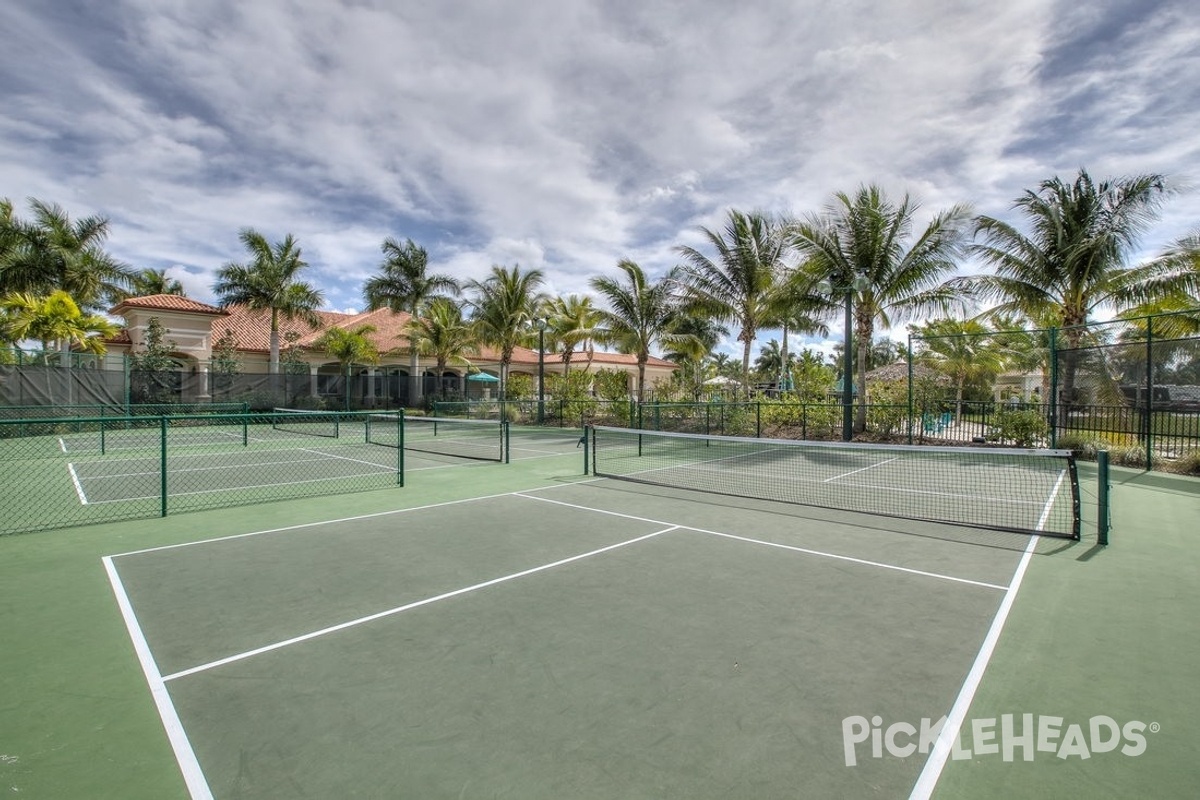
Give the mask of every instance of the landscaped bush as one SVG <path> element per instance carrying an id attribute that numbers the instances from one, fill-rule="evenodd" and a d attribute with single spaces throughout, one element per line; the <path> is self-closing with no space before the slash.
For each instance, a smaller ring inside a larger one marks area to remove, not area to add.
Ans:
<path id="1" fill-rule="evenodd" d="M 1002 442 L 1015 444 L 1021 447 L 1031 447 L 1041 444 L 1049 434 L 1049 424 L 1038 410 L 1029 409 L 1027 410 L 1005 410 L 998 413 L 993 423 L 995 435 Z"/>

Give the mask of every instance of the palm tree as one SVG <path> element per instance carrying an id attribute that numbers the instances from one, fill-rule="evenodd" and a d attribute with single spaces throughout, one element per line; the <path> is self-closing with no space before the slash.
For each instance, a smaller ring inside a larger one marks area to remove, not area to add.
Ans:
<path id="1" fill-rule="evenodd" d="M 645 398 L 645 367 L 652 349 L 660 345 L 669 348 L 680 343 L 680 335 L 672 333 L 672 327 L 679 312 L 673 297 L 673 291 L 677 277 L 674 271 L 658 282 L 651 284 L 639 265 L 629 260 L 620 260 L 617 266 L 625 275 L 625 283 L 606 277 L 593 278 L 589 285 L 607 301 L 609 308 L 599 311 L 602 331 L 599 337 L 601 342 L 615 346 L 620 352 L 636 355 L 638 368 L 637 395 L 639 403 Z"/>
<path id="2" fill-rule="evenodd" d="M 778 340 L 772 339 L 760 348 L 759 354 L 755 361 L 755 371 L 765 379 L 770 380 L 789 372 L 794 362 L 793 358 L 785 355 Z"/>
<path id="3" fill-rule="evenodd" d="M 923 350 L 920 356 L 921 362 L 949 377 L 956 390 L 956 422 L 961 420 L 964 393 L 967 385 L 992 379 L 1002 371 L 1004 364 L 1004 356 L 990 337 L 991 331 L 977 320 L 938 319 L 914 328 L 914 335 L 920 335 Z"/>
<path id="4" fill-rule="evenodd" d="M 351 329 L 336 327 L 329 328 L 314 342 L 314 346 L 330 357 L 338 361 L 340 366 L 340 373 L 344 376 L 346 388 L 344 402 L 349 410 L 351 393 L 350 380 L 350 372 L 354 364 L 363 364 L 374 365 L 379 363 L 380 357 L 379 351 L 370 337 L 377 329 L 374 325 L 363 324 Z"/>
<path id="5" fill-rule="evenodd" d="M 57 290 L 64 290 L 85 310 L 99 310 L 120 297 L 132 280 L 132 269 L 104 251 L 103 244 L 109 235 L 108 219 L 94 215 L 73 221 L 60 206 L 31 199 L 30 204 L 34 217 L 31 222 L 25 222 L 13 216 L 11 203 L 5 200 L 0 208 L 0 294 L 15 292 L 44 294 Z"/>
<path id="6" fill-rule="evenodd" d="M 321 323 L 316 311 L 324 301 L 320 291 L 298 279 L 300 272 L 309 265 L 301 259 L 301 251 L 291 233 L 272 246 L 261 234 L 249 227 L 239 232 L 239 238 L 252 256 L 247 264 L 228 263 L 218 271 L 214 291 L 224 306 L 239 304 L 254 310 L 270 310 L 270 351 L 269 372 L 276 375 L 279 370 L 280 346 L 279 319 L 300 320 L 314 328 Z"/>
<path id="7" fill-rule="evenodd" d="M 557 297 L 550 300 L 546 308 L 549 323 L 548 330 L 552 351 L 561 351 L 564 368 L 564 382 L 570 373 L 570 368 L 576 348 L 580 347 L 591 356 L 594 352 L 594 343 L 600 318 L 589 297 L 572 294 L 566 297 Z"/>
<path id="8" fill-rule="evenodd" d="M 686 375 L 691 384 L 690 389 L 694 398 L 699 398 L 705 378 L 705 360 L 723 337 L 728 335 L 728 329 L 713 319 L 680 312 L 671 327 L 671 331 L 677 338 L 664 353 L 665 358 L 680 365 L 682 374 Z"/>
<path id="9" fill-rule="evenodd" d="M 415 345 L 422 355 L 431 356 L 435 359 L 437 376 L 440 380 L 450 362 L 460 362 L 469 366 L 468 356 L 478 353 L 472 325 L 464 319 L 459 305 L 448 298 L 436 298 L 427 305 L 425 316 L 410 320 L 410 346 Z"/>
<path id="10" fill-rule="evenodd" d="M 184 288 L 179 280 L 167 277 L 166 270 L 147 268 L 132 276 L 130 289 L 126 294 L 131 297 L 135 297 L 155 295 L 168 295 L 185 296 Z"/>
<path id="11" fill-rule="evenodd" d="M 960 296 L 946 282 L 955 271 L 958 259 L 963 255 L 970 212 L 968 207 L 959 204 L 936 214 L 915 241 L 910 241 L 918 205 L 906 193 L 898 204 L 890 202 L 878 186 L 862 186 L 853 197 L 840 192 L 822 214 L 814 214 L 792 224 L 789 241 L 807 259 L 793 275 L 801 294 L 811 294 L 819 282 L 826 281 L 835 289 L 825 309 L 834 314 L 848 292 L 854 308 L 854 332 L 857 339 L 856 384 L 860 400 L 854 425 L 856 432 L 865 429 L 867 405 L 866 371 L 876 323 L 888 327 L 902 319 L 944 310 Z"/>
<path id="12" fill-rule="evenodd" d="M 685 260 L 679 272 L 678 279 L 683 288 L 683 302 L 688 309 L 739 326 L 737 340 L 743 344 L 742 375 L 743 390 L 748 391 L 751 347 L 759 329 L 772 318 L 772 292 L 782 271 L 786 244 L 779 225 L 761 213 L 744 214 L 731 208 L 723 233 L 701 228 L 700 232 L 716 252 L 715 261 L 689 245 L 676 247 Z"/>
<path id="13" fill-rule="evenodd" d="M 0 300 L 0 339 L 13 342 L 29 339 L 41 342 L 45 354 L 55 345 L 59 347 L 62 367 L 70 366 L 70 352 L 72 348 L 98 354 L 106 353 L 105 338 L 115 336 L 120 328 L 101 316 L 88 314 L 82 311 L 72 297 L 65 291 L 57 290 L 44 297 L 26 293 L 11 293 Z"/>
<path id="14" fill-rule="evenodd" d="M 364 295 L 369 308 L 375 310 L 382 308 L 408 313 L 414 320 L 419 320 L 428 304 L 437 297 L 457 297 L 461 292 L 459 284 L 453 277 L 442 274 L 428 274 L 428 252 L 408 238 L 403 244 L 388 236 L 380 246 L 385 258 L 380 267 L 380 274 L 369 278 L 364 285 Z M 419 375 L 419 354 L 414 335 L 409 338 L 410 371 L 410 405 L 421 400 L 422 382 Z"/>
<path id="15" fill-rule="evenodd" d="M 490 275 L 482 281 L 470 281 L 466 288 L 475 294 L 468 302 L 474 310 L 472 320 L 478 339 L 483 343 L 496 348 L 500 353 L 500 373 L 499 400 L 504 401 L 509 368 L 515 348 L 528 340 L 530 326 L 547 299 L 539 290 L 545 275 L 536 269 L 523 272 L 518 264 L 510 270 L 494 264 Z"/>
<path id="16" fill-rule="evenodd" d="M 1026 219 L 1030 232 L 1024 233 L 1011 224 L 985 215 L 976 219 L 976 231 L 983 241 L 972 248 L 974 253 L 995 269 L 995 273 L 968 277 L 958 282 L 988 300 L 1000 301 L 995 311 L 1017 313 L 1032 318 L 1054 318 L 1056 325 L 1063 327 L 1068 351 L 1077 350 L 1092 313 L 1103 307 L 1118 308 L 1166 294 L 1183 282 L 1155 279 L 1154 271 L 1127 269 L 1125 262 L 1150 224 L 1156 219 L 1169 190 L 1163 175 L 1152 174 L 1095 182 L 1083 168 L 1070 184 L 1057 177 L 1042 181 L 1037 190 L 1027 190 L 1013 206 Z M 1076 359 L 1070 354 L 1064 359 L 1063 396 L 1069 402 L 1073 399 Z"/>

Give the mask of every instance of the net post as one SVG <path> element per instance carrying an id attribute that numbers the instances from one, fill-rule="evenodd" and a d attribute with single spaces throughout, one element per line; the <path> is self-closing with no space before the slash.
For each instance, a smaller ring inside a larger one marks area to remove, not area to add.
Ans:
<path id="1" fill-rule="evenodd" d="M 584 467 L 583 472 L 585 476 L 590 474 L 590 460 L 591 438 L 595 434 L 591 425 L 585 425 L 583 431 L 583 436 L 581 440 L 583 448 Z"/>
<path id="2" fill-rule="evenodd" d="M 161 503 L 160 516 L 166 517 L 168 513 L 167 455 L 167 441 L 168 419 L 165 415 L 159 417 L 160 427 L 160 487 Z"/>
<path id="3" fill-rule="evenodd" d="M 1098 482 L 1097 507 L 1098 544 L 1105 546 L 1109 545 L 1110 515 L 1110 500 L 1109 495 L 1110 485 L 1109 454 L 1108 450 L 1099 450 L 1097 454 Z"/>
<path id="4" fill-rule="evenodd" d="M 404 438 L 405 428 L 404 424 L 405 416 L 405 412 L 402 407 L 397 415 L 397 463 L 398 485 L 404 487 Z"/>
<path id="5" fill-rule="evenodd" d="M 510 464 L 510 423 L 506 420 L 502 420 L 501 427 L 501 435 L 502 441 L 501 445 L 503 457 L 503 463 Z"/>
<path id="6" fill-rule="evenodd" d="M 242 443 L 243 447 L 248 447 L 248 443 L 249 439 L 248 435 L 249 419 L 249 414 L 245 407 L 246 404 L 243 404 L 243 409 L 241 413 Z"/>
<path id="7" fill-rule="evenodd" d="M 100 451 L 101 455 L 106 455 L 106 431 L 107 423 L 106 419 L 102 418 L 99 425 L 100 429 Z"/>

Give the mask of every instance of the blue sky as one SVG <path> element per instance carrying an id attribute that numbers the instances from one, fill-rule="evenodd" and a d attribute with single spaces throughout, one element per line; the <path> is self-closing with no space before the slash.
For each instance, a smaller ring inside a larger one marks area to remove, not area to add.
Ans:
<path id="1" fill-rule="evenodd" d="M 166 268 L 196 299 L 212 301 L 213 272 L 243 256 L 237 230 L 252 226 L 274 241 L 294 233 L 331 310 L 361 309 L 361 282 L 378 268 L 383 237 L 411 238 L 429 250 L 433 268 L 465 279 L 483 277 L 493 263 L 543 269 L 551 293 L 586 293 L 589 279 L 629 257 L 657 276 L 676 263 L 675 245 L 698 243 L 696 227 L 719 227 L 728 208 L 799 214 L 820 209 L 833 194 L 869 182 L 919 198 L 925 216 L 956 202 L 970 202 L 978 213 L 1006 217 L 1013 199 L 1045 178 L 1087 168 L 1095 178 L 1161 171 L 1184 188 L 1144 243 L 1147 256 L 1200 224 L 1200 17 L 1183 1 L 974 3 L 968 0 L 692 2 L 534 0 L 424 3 L 359 0 L 54 0 L 9 0 L 0 6 L 0 197 L 56 201 L 75 217 L 97 212 L 111 219 L 110 251 L 136 267 Z"/>

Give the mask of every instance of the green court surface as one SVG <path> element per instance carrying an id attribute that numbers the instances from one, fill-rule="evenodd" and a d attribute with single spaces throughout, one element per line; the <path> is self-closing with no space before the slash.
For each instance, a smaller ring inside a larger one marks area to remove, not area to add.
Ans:
<path id="1" fill-rule="evenodd" d="M 513 430 L 510 465 L 430 459 L 406 474 L 405 486 L 0 538 L 0 607 L 6 638 L 0 654 L 0 788 L 15 798 L 405 798 L 1192 797 L 1199 782 L 1200 703 L 1193 688 L 1200 638 L 1200 560 L 1196 553 L 1200 481 L 1114 470 L 1114 532 L 1109 548 L 1094 541 L 1095 476 L 1082 467 L 1084 528 L 1079 541 L 896 519 L 584 476 L 577 432 Z"/>

